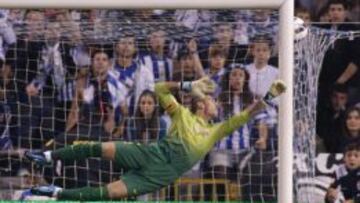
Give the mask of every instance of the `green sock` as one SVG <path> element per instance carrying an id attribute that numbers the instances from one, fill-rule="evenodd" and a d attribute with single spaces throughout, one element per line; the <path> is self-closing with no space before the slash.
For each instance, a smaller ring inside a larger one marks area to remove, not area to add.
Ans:
<path id="1" fill-rule="evenodd" d="M 53 151 L 51 154 L 53 160 L 60 159 L 64 161 L 81 160 L 91 157 L 101 157 L 102 153 L 101 143 L 95 142 L 91 142 L 89 143 L 85 143 L 68 146 L 64 148 Z"/>
<path id="2" fill-rule="evenodd" d="M 58 193 L 57 200 L 69 200 L 88 201 L 108 200 L 110 200 L 107 189 L 104 185 L 103 187 L 86 187 L 75 189 L 66 189 Z"/>

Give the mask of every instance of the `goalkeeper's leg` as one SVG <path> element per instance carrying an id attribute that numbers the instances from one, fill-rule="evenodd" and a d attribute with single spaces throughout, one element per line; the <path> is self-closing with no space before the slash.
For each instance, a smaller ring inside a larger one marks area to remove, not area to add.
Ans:
<path id="1" fill-rule="evenodd" d="M 107 160 L 114 160 L 115 156 L 116 147 L 114 142 L 107 142 L 103 143 L 95 142 L 85 142 L 69 146 L 53 151 L 47 151 L 43 152 L 35 151 L 29 151 L 25 152 L 25 157 L 31 161 L 32 161 L 39 165 L 43 165 L 51 163 L 54 160 L 72 161 L 79 160 L 83 160 L 90 157 L 99 157 L 103 158 Z"/>
<path id="2" fill-rule="evenodd" d="M 102 187 L 86 187 L 75 189 L 67 189 L 63 190 L 58 193 L 56 198 L 59 200 L 77 200 L 84 201 L 105 200 L 115 200 L 127 197 L 128 196 L 127 187 L 123 181 L 119 180 Z"/>
<path id="3" fill-rule="evenodd" d="M 176 180 L 179 176 L 170 165 L 165 162 L 161 162 L 148 160 L 149 164 L 146 168 L 135 170 L 131 170 L 124 174 L 120 180 L 111 183 L 105 186 L 97 187 L 86 187 L 74 189 L 63 189 L 53 186 L 45 186 L 35 187 L 30 190 L 30 195 L 36 195 L 53 197 L 59 200 L 95 201 L 116 200 L 128 197 L 136 196 L 153 192 L 168 185 L 172 182 Z"/>
<path id="4" fill-rule="evenodd" d="M 174 170 L 174 166 L 171 165 L 161 152 L 156 150 L 154 151 L 147 151 L 153 155 L 149 155 L 142 161 L 146 162 L 146 165 L 137 169 L 129 171 L 122 175 L 121 180 L 113 182 L 103 187 L 87 187 L 76 189 L 62 190 L 57 195 L 57 199 L 62 200 L 109 200 L 113 199 L 115 200 L 130 196 L 130 197 L 150 193 L 160 189 L 168 185 L 172 182 L 179 178 L 179 173 Z M 130 161 L 135 159 L 128 157 Z M 118 157 L 114 158 L 118 160 Z"/>
<path id="5" fill-rule="evenodd" d="M 102 157 L 108 159 L 114 160 L 114 164 L 119 167 L 129 169 L 133 169 L 124 174 L 119 181 L 116 181 L 103 187 L 87 187 L 76 189 L 60 189 L 53 186 L 34 187 L 31 192 L 36 195 L 44 195 L 57 198 L 61 200 L 101 200 L 118 199 L 129 196 L 135 196 L 155 191 L 169 184 L 178 178 L 179 176 L 178 172 L 174 171 L 173 166 L 169 164 L 167 158 L 156 144 L 147 146 L 138 143 L 124 142 L 114 142 L 110 143 L 105 143 L 101 144 L 102 149 Z M 65 156 L 75 155 L 73 153 Z M 86 153 L 90 153 L 88 148 Z M 87 148 L 90 146 L 82 146 Z M 61 152 L 66 154 L 69 152 Z M 56 151 L 55 156 L 58 151 Z"/>
<path id="6" fill-rule="evenodd" d="M 54 198 L 58 200 L 71 200 L 90 201 L 113 200 L 120 199 L 124 198 L 128 196 L 127 187 L 125 183 L 121 180 L 110 183 L 106 186 L 98 187 L 86 187 L 74 189 L 62 189 L 58 187 L 54 186 L 37 186 L 32 188 L 27 196 L 35 195 L 42 196 L 46 196 Z"/>

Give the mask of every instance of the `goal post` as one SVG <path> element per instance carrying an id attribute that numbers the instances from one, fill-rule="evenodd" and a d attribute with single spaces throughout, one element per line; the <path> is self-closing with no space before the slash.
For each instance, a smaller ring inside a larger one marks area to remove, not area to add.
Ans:
<path id="1" fill-rule="evenodd" d="M 284 95 L 280 98 L 279 113 L 279 135 L 278 156 L 279 160 L 278 177 L 278 202 L 282 203 L 289 202 L 293 202 L 293 129 L 293 84 L 294 62 L 294 55 L 293 57 L 294 49 L 294 25 L 293 21 L 294 17 L 294 0 L 287 0 L 280 6 L 279 33 L 279 58 L 280 78 L 285 82 L 288 87 Z"/>
<path id="2" fill-rule="evenodd" d="M 288 85 L 287 92 L 280 98 L 279 113 L 279 166 L 278 175 L 279 179 L 278 184 L 278 202 L 283 203 L 293 202 L 293 111 L 293 72 L 294 68 L 293 53 L 293 32 L 294 4 L 294 0 L 225 0 L 221 1 L 217 0 L 200 0 L 196 1 L 190 0 L 148 0 L 145 4 L 143 0 L 101 0 L 60 0 L 2 0 L 0 3 L 0 8 L 82 8 L 86 9 L 95 8 L 99 9 L 104 8 L 130 8 L 134 9 L 151 8 L 165 9 L 166 8 L 203 8 L 205 9 L 216 8 L 220 9 L 225 8 L 242 8 L 277 9 L 280 11 L 279 26 L 279 60 L 280 78 Z"/>

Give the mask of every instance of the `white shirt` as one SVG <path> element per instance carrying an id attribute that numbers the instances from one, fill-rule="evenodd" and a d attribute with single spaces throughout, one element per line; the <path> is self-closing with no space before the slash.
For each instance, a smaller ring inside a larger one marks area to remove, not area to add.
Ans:
<path id="1" fill-rule="evenodd" d="M 279 70 L 273 66 L 269 65 L 267 65 L 261 69 L 257 69 L 254 64 L 255 63 L 253 63 L 246 66 L 246 70 L 247 70 L 250 76 L 249 86 L 250 90 L 254 95 L 260 96 L 264 97 L 270 88 L 271 84 L 277 79 L 279 74 Z"/>

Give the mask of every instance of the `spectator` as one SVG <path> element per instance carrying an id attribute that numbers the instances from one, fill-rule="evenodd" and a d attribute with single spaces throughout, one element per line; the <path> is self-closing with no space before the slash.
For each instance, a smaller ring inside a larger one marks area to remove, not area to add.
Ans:
<path id="1" fill-rule="evenodd" d="M 3 10 L 1 11 L 0 12 L 0 62 L 1 66 L 4 62 L 6 53 L 8 47 L 16 42 L 16 36 L 11 24 L 10 23 L 8 19 L 8 12 L 7 12 Z"/>
<path id="2" fill-rule="evenodd" d="M 224 49 L 223 48 L 223 47 L 216 43 L 210 46 L 209 49 L 208 58 L 209 62 L 208 64 L 209 66 L 205 71 L 202 65 L 198 54 L 197 53 L 197 45 L 196 41 L 193 39 L 189 41 L 188 45 L 188 49 L 191 54 L 192 58 L 192 60 L 194 63 L 194 67 L 195 75 L 200 77 L 209 76 L 215 83 L 220 84 L 221 77 L 222 77 L 225 71 L 226 54 Z M 222 88 L 218 87 L 218 90 L 216 90 L 214 95 L 212 96 L 218 96 Z"/>
<path id="3" fill-rule="evenodd" d="M 172 25 L 173 19 L 172 15 L 173 11 L 168 9 L 167 11 L 163 10 L 141 9 L 136 10 L 123 10 L 123 14 L 117 15 L 119 16 L 124 15 L 116 22 L 126 22 L 119 25 L 123 27 L 125 25 L 126 29 L 130 29 L 136 35 L 138 53 L 142 53 L 144 51 L 148 48 L 148 41 L 146 36 L 149 32 L 149 30 L 157 29 L 166 31 L 167 33 L 172 32 L 178 35 L 180 34 L 176 32 L 176 26 Z M 170 55 L 168 52 L 166 55 Z M 111 27 L 113 24 L 111 22 Z"/>
<path id="4" fill-rule="evenodd" d="M 126 19 L 126 10 L 112 9 L 107 9 L 105 10 L 98 10 L 99 14 L 99 16 L 103 21 L 111 23 L 117 22 L 121 22 L 125 20 L 123 19 Z M 78 13 L 81 11 L 72 11 Z M 79 13 L 78 15 L 80 15 Z"/>
<path id="5" fill-rule="evenodd" d="M 269 64 L 269 62 L 271 55 L 271 47 L 272 41 L 268 35 L 256 35 L 252 40 L 250 47 L 250 51 L 253 57 L 253 63 L 246 66 L 246 70 L 247 70 L 250 76 L 249 83 L 249 87 L 251 92 L 255 97 L 260 98 L 264 97 L 269 90 L 271 85 L 279 76 L 279 70 L 275 67 Z M 276 130 L 277 116 L 278 111 L 277 108 L 278 100 L 275 99 L 272 106 L 268 106 L 268 108 L 262 113 L 257 116 L 254 125 L 257 127 L 250 133 L 252 133 L 251 137 L 258 139 L 255 144 L 261 149 L 267 149 L 272 151 L 277 149 L 277 134 Z M 267 139 L 263 139 L 264 136 Z"/>
<path id="6" fill-rule="evenodd" d="M 358 58 L 360 41 L 357 39 L 352 40 L 344 38 L 336 40 L 332 47 L 326 51 L 319 77 L 317 110 L 319 117 L 325 111 L 324 106 L 329 100 L 331 87 L 335 84 L 343 84 L 348 86 L 349 90 L 349 104 L 355 104 L 360 98 L 359 93 L 359 80 L 360 74 L 358 70 L 360 63 Z M 358 28 L 346 18 L 346 13 L 348 10 L 348 6 L 345 1 L 339 0 L 331 0 L 327 7 L 330 19 L 330 23 L 321 26 L 326 29 L 330 29 L 336 31 L 346 31 L 355 30 Z"/>
<path id="7" fill-rule="evenodd" d="M 209 46 L 213 44 L 218 44 L 224 51 L 226 57 L 225 66 L 234 63 L 244 63 L 247 58 L 247 45 L 237 45 L 234 41 L 234 27 L 232 23 L 228 22 L 228 19 L 223 19 L 219 16 L 213 26 L 214 26 L 213 34 L 211 42 L 200 44 L 199 50 L 199 54 L 202 61 L 204 67 L 209 67 L 208 62 Z"/>
<path id="8" fill-rule="evenodd" d="M 199 54 L 198 56 L 197 49 L 197 43 L 194 38 L 188 42 L 187 46 L 184 50 L 180 50 L 178 56 L 178 62 L 176 68 L 174 69 L 174 73 L 173 80 L 176 81 L 189 81 L 197 79 L 204 75 L 205 75 L 202 64 L 201 65 Z"/>
<path id="9" fill-rule="evenodd" d="M 135 106 L 141 93 L 146 89 L 153 90 L 154 88 L 154 81 L 153 74 L 145 67 L 139 63 L 136 58 L 136 41 L 135 36 L 131 33 L 124 33 L 124 35 L 120 37 L 115 46 L 115 54 L 114 59 L 113 70 L 115 77 L 127 87 L 127 91 L 129 94 L 127 97 L 127 103 L 124 105 L 128 106 L 120 108 L 123 109 L 121 113 L 124 116 L 128 115 L 129 112 L 131 116 L 134 112 Z M 128 112 L 124 110 L 128 108 Z"/>
<path id="10" fill-rule="evenodd" d="M 253 58 L 253 63 L 247 65 L 246 69 L 250 75 L 250 79 L 249 83 L 250 91 L 257 97 L 263 97 L 269 89 L 274 80 L 278 78 L 279 72 L 277 68 L 268 64 L 271 54 L 271 40 L 265 35 L 259 35 L 254 38 L 250 48 Z"/>
<path id="11" fill-rule="evenodd" d="M 70 114 L 67 120 L 66 128 L 67 134 L 58 137 L 59 143 L 72 143 L 72 141 L 80 139 L 91 140 L 106 140 L 119 135 L 117 135 L 116 126 L 114 115 L 115 108 L 117 108 L 121 103 L 125 103 L 126 94 L 126 88 L 120 81 L 119 83 L 111 70 L 110 61 L 108 54 L 102 51 L 97 51 L 93 53 L 92 62 L 92 72 L 85 81 L 88 84 L 83 84 L 84 80 L 78 79 L 77 86 L 76 96 L 72 104 Z"/>
<path id="12" fill-rule="evenodd" d="M 260 34 L 264 35 L 265 34 L 271 36 L 271 41 L 276 41 L 277 32 L 278 28 L 277 23 L 278 25 L 277 19 L 275 18 L 271 15 L 272 11 L 270 10 L 263 9 L 261 10 L 253 10 L 251 14 L 247 20 L 249 23 L 248 32 L 248 36 L 250 40 Z"/>
<path id="13" fill-rule="evenodd" d="M 322 23 L 329 23 L 330 21 L 330 15 L 329 17 L 328 9 L 325 7 L 324 7 L 320 10 L 318 11 L 320 12 L 318 12 L 316 21 Z"/>
<path id="14" fill-rule="evenodd" d="M 39 40 L 42 36 L 44 32 L 44 15 L 42 11 L 38 10 L 28 10 L 25 14 L 26 32 L 18 34 L 16 43 L 10 46 L 6 54 L 6 64 L 4 68 L 9 76 L 13 74 L 14 80 L 14 89 L 12 91 L 16 93 L 16 101 L 13 101 L 11 108 L 13 112 L 19 113 L 20 118 L 14 117 L 20 125 L 18 132 L 17 141 L 12 144 L 18 144 L 22 147 L 32 147 L 37 148 L 41 147 L 39 129 L 41 118 L 41 101 L 39 97 L 28 97 L 25 90 L 26 85 L 30 83 L 35 78 L 38 71 L 38 60 L 40 59 L 41 51 L 44 46 L 44 41 Z"/>
<path id="15" fill-rule="evenodd" d="M 43 90 L 42 96 L 49 96 L 51 99 L 43 99 L 43 111 L 47 113 L 45 116 L 55 119 L 55 121 L 48 119 L 49 122 L 44 124 L 46 128 L 51 129 L 50 134 L 53 134 L 53 129 L 55 129 L 55 134 L 62 133 L 65 131 L 65 121 L 68 115 L 68 111 L 70 108 L 73 97 L 74 96 L 76 67 L 73 58 L 70 54 L 74 48 L 74 46 L 61 40 L 61 35 L 59 31 L 61 27 L 60 23 L 48 23 L 46 27 L 45 39 L 46 39 L 44 47 L 41 50 L 41 58 L 39 62 L 38 73 L 36 77 L 27 85 L 26 90 L 28 96 L 31 97 L 38 96 L 40 91 Z M 55 122 L 55 126 L 51 125 Z M 55 112 L 52 111 L 55 107 Z"/>
<path id="16" fill-rule="evenodd" d="M 147 22 L 153 23 L 156 22 L 168 22 L 172 20 L 172 18 L 166 18 L 166 16 L 165 14 L 161 12 L 157 13 L 156 10 L 148 9 L 137 9 L 139 10 L 134 10 L 129 12 L 131 19 L 132 22 L 138 22 L 142 23 Z"/>
<path id="17" fill-rule="evenodd" d="M 241 45 L 248 45 L 249 43 L 249 39 L 250 37 L 248 31 L 250 21 L 249 20 L 252 14 L 252 11 L 250 10 L 239 10 L 234 14 L 235 22 L 234 32 L 235 34 L 234 38 L 234 42 Z"/>
<path id="18" fill-rule="evenodd" d="M 360 143 L 360 108 L 356 107 L 351 107 L 346 111 L 345 116 L 343 131 L 343 135 L 342 137 L 339 151 L 343 150 L 348 144 L 353 143 Z"/>
<path id="19" fill-rule="evenodd" d="M 212 173 L 210 178 L 230 179 L 236 181 L 240 178 L 236 175 L 234 176 L 231 174 L 239 174 L 240 170 L 240 166 L 242 161 L 250 150 L 250 132 L 253 126 L 251 121 L 237 130 L 229 136 L 216 143 L 215 148 L 210 152 L 209 161 L 210 168 Z M 220 119 L 223 120 L 228 118 L 246 108 L 253 101 L 253 97 L 249 89 L 249 75 L 244 69 L 239 66 L 235 66 L 232 70 L 227 71 L 223 76 L 221 82 L 221 92 L 219 96 L 219 101 L 221 102 Z M 225 189 L 223 185 L 218 185 L 216 191 L 212 191 L 212 193 L 218 192 L 219 200 L 224 200 Z"/>
<path id="20" fill-rule="evenodd" d="M 10 9 L 9 12 L 8 20 L 11 25 L 12 25 L 13 29 L 17 32 L 21 31 L 22 28 L 24 24 L 24 19 L 26 10 L 24 9 Z"/>
<path id="21" fill-rule="evenodd" d="M 149 90 L 145 90 L 140 96 L 136 112 L 134 117 L 128 121 L 128 140 L 133 141 L 137 141 L 143 143 L 147 143 L 156 141 L 163 138 L 166 134 L 166 122 L 160 117 L 157 100 L 154 92 Z"/>
<path id="22" fill-rule="evenodd" d="M 209 10 L 202 9 L 196 10 L 198 9 L 189 9 L 185 10 L 181 9 L 175 10 L 174 17 L 178 25 L 184 26 L 194 31 L 197 31 L 206 28 L 211 27 L 210 21 L 211 23 L 215 17 L 214 12 L 209 11 Z"/>
<path id="23" fill-rule="evenodd" d="M 345 0 L 330 0 L 327 5 L 328 13 L 329 11 L 330 22 L 333 23 L 343 23 L 350 20 L 346 16 L 348 10 L 348 6 L 349 6 Z M 336 26 L 335 24 L 332 25 Z"/>
<path id="24" fill-rule="evenodd" d="M 126 94 L 126 87 L 118 81 L 111 70 L 111 62 L 108 54 L 101 50 L 97 50 L 92 53 L 92 62 L 91 71 L 86 78 L 78 78 L 76 82 L 76 91 L 67 121 L 66 126 L 66 132 L 57 136 L 53 146 L 46 145 L 47 148 L 59 148 L 65 145 L 75 145 L 82 142 L 115 140 L 120 138 L 124 126 L 118 125 L 115 121 L 114 114 L 115 108 L 125 102 Z M 62 162 L 57 164 L 54 168 L 45 168 L 45 177 L 49 178 L 48 182 L 53 182 L 67 188 L 92 185 L 98 186 L 100 180 L 109 179 L 112 174 L 108 173 L 104 174 L 98 172 L 112 170 L 109 162 L 91 159 L 78 161 L 76 162 L 77 167 L 71 167 L 74 162 Z"/>
<path id="25" fill-rule="evenodd" d="M 356 195 L 358 176 L 357 174 L 360 168 L 360 148 L 359 143 L 352 143 L 345 147 L 344 154 L 344 165 L 340 165 L 336 171 L 334 175 L 335 181 L 330 185 L 328 189 L 325 197 L 326 203 L 334 203 L 341 198 L 341 194 L 347 202 L 353 199 Z M 336 189 L 340 186 L 341 193 Z"/>
<path id="26" fill-rule="evenodd" d="M 327 10 L 328 9 L 322 11 L 322 9 L 326 8 L 329 1 L 330 0 L 317 0 L 316 2 L 312 1 L 314 5 L 313 4 L 314 13 L 320 14 L 321 13 L 326 14 L 324 13 L 328 13 Z"/>
<path id="27" fill-rule="evenodd" d="M 69 10 L 65 9 L 60 9 L 53 18 L 54 19 L 49 22 L 53 22 L 54 21 L 59 23 L 60 25 L 61 31 L 60 31 L 62 38 L 64 38 L 68 41 L 74 44 L 81 44 L 81 35 L 80 28 L 76 22 L 73 19 Z"/>
<path id="28" fill-rule="evenodd" d="M 166 45 L 166 32 L 162 30 L 155 29 L 150 31 L 148 38 L 149 50 L 147 55 L 145 55 L 142 59 L 143 64 L 144 62 L 144 66 L 150 69 L 154 76 L 155 82 L 164 81 L 170 81 L 172 80 L 173 70 L 173 64 L 172 59 L 170 59 L 167 55 L 165 47 Z"/>
<path id="29" fill-rule="evenodd" d="M 295 16 L 303 20 L 306 26 L 309 26 L 312 21 L 311 15 L 310 11 L 303 7 L 300 7 L 295 9 Z"/>
<path id="30" fill-rule="evenodd" d="M 219 100 L 221 103 L 221 117 L 224 119 L 240 111 L 248 105 L 249 105 L 254 98 L 250 90 L 249 85 L 250 75 L 242 66 L 238 65 L 234 65 L 234 66 L 231 70 L 227 70 L 221 79 L 221 87 L 222 91 Z"/>
<path id="31" fill-rule="evenodd" d="M 11 11 L 3 10 L 1 8 L 0 13 L 0 74 L 0 100 L 5 100 L 5 92 L 8 93 L 9 91 L 11 73 L 11 69 L 9 66 L 5 65 L 5 58 L 8 47 L 16 43 L 16 36 L 11 24 L 8 14 Z"/>
<path id="32" fill-rule="evenodd" d="M 235 33 L 236 33 L 234 41 L 239 44 L 243 45 L 247 45 L 252 42 L 250 40 L 259 34 L 266 34 L 272 37 L 272 41 L 276 41 L 278 26 L 278 21 L 273 14 L 273 11 L 269 10 L 261 9 L 263 10 L 240 10 L 236 12 L 235 17 L 236 26 L 235 29 Z"/>
<path id="33" fill-rule="evenodd" d="M 209 66 L 206 70 L 206 74 L 210 76 L 210 78 L 218 84 L 220 84 L 220 81 L 222 77 L 225 72 L 225 67 L 226 55 L 225 50 L 222 49 L 218 44 L 214 44 L 209 47 Z"/>
<path id="34" fill-rule="evenodd" d="M 347 107 L 348 99 L 348 95 L 346 86 L 341 85 L 334 86 L 332 91 L 330 103 L 326 107 L 322 114 L 318 115 L 317 122 L 317 133 L 319 137 L 323 140 L 325 148 L 328 153 L 335 153 L 342 152 L 338 148 L 340 143 L 343 138 L 341 137 L 342 131 L 342 124 L 345 119 L 345 111 Z"/>
<path id="35" fill-rule="evenodd" d="M 46 21 L 43 10 L 33 9 L 34 10 L 29 9 L 31 10 L 27 10 L 25 14 L 25 18 L 26 32 L 20 34 L 24 34 L 26 36 L 21 36 L 31 40 L 33 40 L 38 39 L 36 40 L 42 39 L 45 27 L 44 26 Z"/>
<path id="36" fill-rule="evenodd" d="M 349 16 L 352 21 L 355 22 L 359 22 L 360 20 L 360 2 L 358 1 L 353 1 L 353 4 L 350 10 Z"/>

